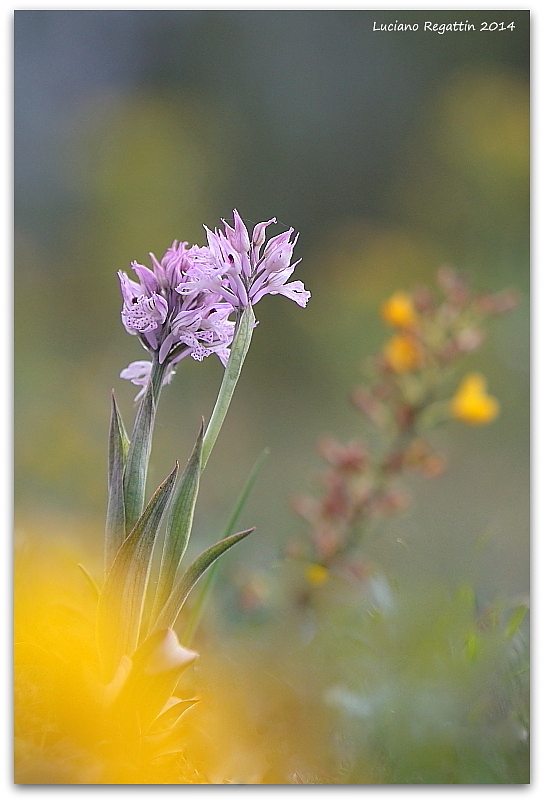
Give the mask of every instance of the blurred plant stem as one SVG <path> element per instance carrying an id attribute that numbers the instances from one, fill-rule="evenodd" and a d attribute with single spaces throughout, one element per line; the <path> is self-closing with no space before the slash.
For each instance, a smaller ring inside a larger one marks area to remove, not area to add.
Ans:
<path id="1" fill-rule="evenodd" d="M 182 641 L 189 647 L 202 618 L 220 565 L 216 562 L 208 571 L 201 583 L 200 591 L 194 604 L 189 614 Z M 235 527 L 239 516 L 253 487 L 262 466 L 270 452 L 268 448 L 264 450 L 255 463 L 233 508 L 223 531 L 222 538 L 228 537 Z"/>

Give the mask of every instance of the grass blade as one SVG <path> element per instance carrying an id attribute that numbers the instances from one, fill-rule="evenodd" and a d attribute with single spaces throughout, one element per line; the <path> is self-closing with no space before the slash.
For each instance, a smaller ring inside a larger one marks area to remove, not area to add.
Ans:
<path id="1" fill-rule="evenodd" d="M 198 597 L 190 612 L 183 638 L 183 643 L 188 647 L 200 622 L 220 564 L 216 562 L 211 567 L 202 582 Z M 223 538 L 228 536 L 234 528 L 238 518 L 253 487 L 258 474 L 270 451 L 266 447 L 256 461 L 236 501 L 223 532 Z"/>

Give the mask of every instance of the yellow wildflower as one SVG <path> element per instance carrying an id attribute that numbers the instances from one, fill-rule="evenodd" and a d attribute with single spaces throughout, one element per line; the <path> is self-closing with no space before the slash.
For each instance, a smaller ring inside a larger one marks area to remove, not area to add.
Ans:
<path id="1" fill-rule="evenodd" d="M 450 409 L 453 416 L 467 423 L 476 425 L 488 423 L 495 419 L 498 414 L 499 406 L 497 399 L 487 394 L 486 389 L 486 381 L 482 374 L 474 372 L 465 375 L 450 402 Z"/>
<path id="2" fill-rule="evenodd" d="M 412 328 L 417 322 L 417 315 L 410 297 L 406 292 L 398 291 L 388 298 L 381 306 L 380 313 L 383 320 L 388 324 L 396 327 L 405 328 Z"/>
<path id="3" fill-rule="evenodd" d="M 321 564 L 313 562 L 307 565 L 304 574 L 308 583 L 316 587 L 321 586 L 327 579 L 329 575 L 329 572 L 327 568 Z"/>
<path id="4" fill-rule="evenodd" d="M 395 372 L 400 373 L 409 371 L 420 366 L 422 360 L 420 351 L 413 339 L 405 334 L 397 334 L 390 338 L 386 343 L 384 347 L 383 353 L 388 364 Z"/>

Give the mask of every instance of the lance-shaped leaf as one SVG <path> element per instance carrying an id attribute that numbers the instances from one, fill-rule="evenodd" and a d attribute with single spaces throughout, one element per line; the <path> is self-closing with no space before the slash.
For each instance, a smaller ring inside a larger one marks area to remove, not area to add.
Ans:
<path id="1" fill-rule="evenodd" d="M 127 455 L 124 476 L 125 522 L 125 529 L 126 535 L 130 532 L 141 514 L 144 506 L 146 481 L 156 410 L 161 390 L 162 382 L 166 363 L 160 364 L 155 360 L 152 365 L 150 378 L 143 398 L 138 409 L 133 429 L 130 446 Z"/>
<path id="2" fill-rule="evenodd" d="M 155 402 L 152 384 L 150 381 L 136 415 L 131 442 L 127 456 L 124 475 L 125 525 L 127 534 L 132 528 L 142 512 L 145 496 L 145 489 L 155 414 Z"/>
<path id="3" fill-rule="evenodd" d="M 226 415 L 249 348 L 255 323 L 255 316 L 251 306 L 247 306 L 244 310 L 237 326 L 231 347 L 230 355 L 225 369 L 222 382 L 215 405 L 206 430 L 202 450 L 202 471 L 205 467 Z"/>
<path id="4" fill-rule="evenodd" d="M 112 390 L 112 403 L 109 436 L 108 471 L 108 499 L 105 532 L 105 567 L 108 571 L 125 537 L 125 508 L 123 484 L 123 476 L 129 443 L 121 417 Z"/>
<path id="5" fill-rule="evenodd" d="M 219 541 L 200 554 L 189 566 L 172 591 L 166 603 L 160 613 L 155 624 L 155 629 L 169 628 L 173 626 L 190 592 L 198 580 L 210 565 L 221 556 L 224 552 L 254 531 L 254 527 L 241 532 L 233 534 Z"/>
<path id="6" fill-rule="evenodd" d="M 101 658 L 107 681 L 114 672 L 121 657 L 126 654 L 131 655 L 138 643 L 143 608 L 151 564 L 153 547 L 164 513 L 171 498 L 177 475 L 178 465 L 159 487 L 153 496 L 130 534 L 125 540 L 119 550 L 107 577 L 98 603 L 97 620 L 97 635 Z"/>
<path id="7" fill-rule="evenodd" d="M 202 424 L 193 451 L 181 478 L 169 511 L 167 522 L 155 599 L 150 621 L 155 619 L 169 596 L 173 586 L 176 573 L 185 552 L 190 535 L 198 492 L 201 469 L 201 458 L 204 424 Z"/>

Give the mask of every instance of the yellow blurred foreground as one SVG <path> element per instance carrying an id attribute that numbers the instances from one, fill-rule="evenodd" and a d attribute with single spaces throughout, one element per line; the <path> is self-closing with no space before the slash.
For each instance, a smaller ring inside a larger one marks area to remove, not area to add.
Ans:
<path id="1" fill-rule="evenodd" d="M 25 543 L 15 556 L 15 783 L 28 784 L 195 784 L 230 781 L 215 775 L 210 762 L 215 757 L 204 733 L 227 733 L 218 710 L 200 705 L 194 695 L 195 675 L 192 667 L 197 654 L 181 647 L 172 629 L 145 642 L 130 659 L 124 656 L 113 679 L 105 683 L 100 669 L 95 641 L 96 593 L 91 582 L 78 566 L 76 556 L 54 542 L 38 548 Z M 229 725 L 231 744 L 233 740 L 232 720 Z M 179 684 L 180 667 L 186 669 Z"/>

